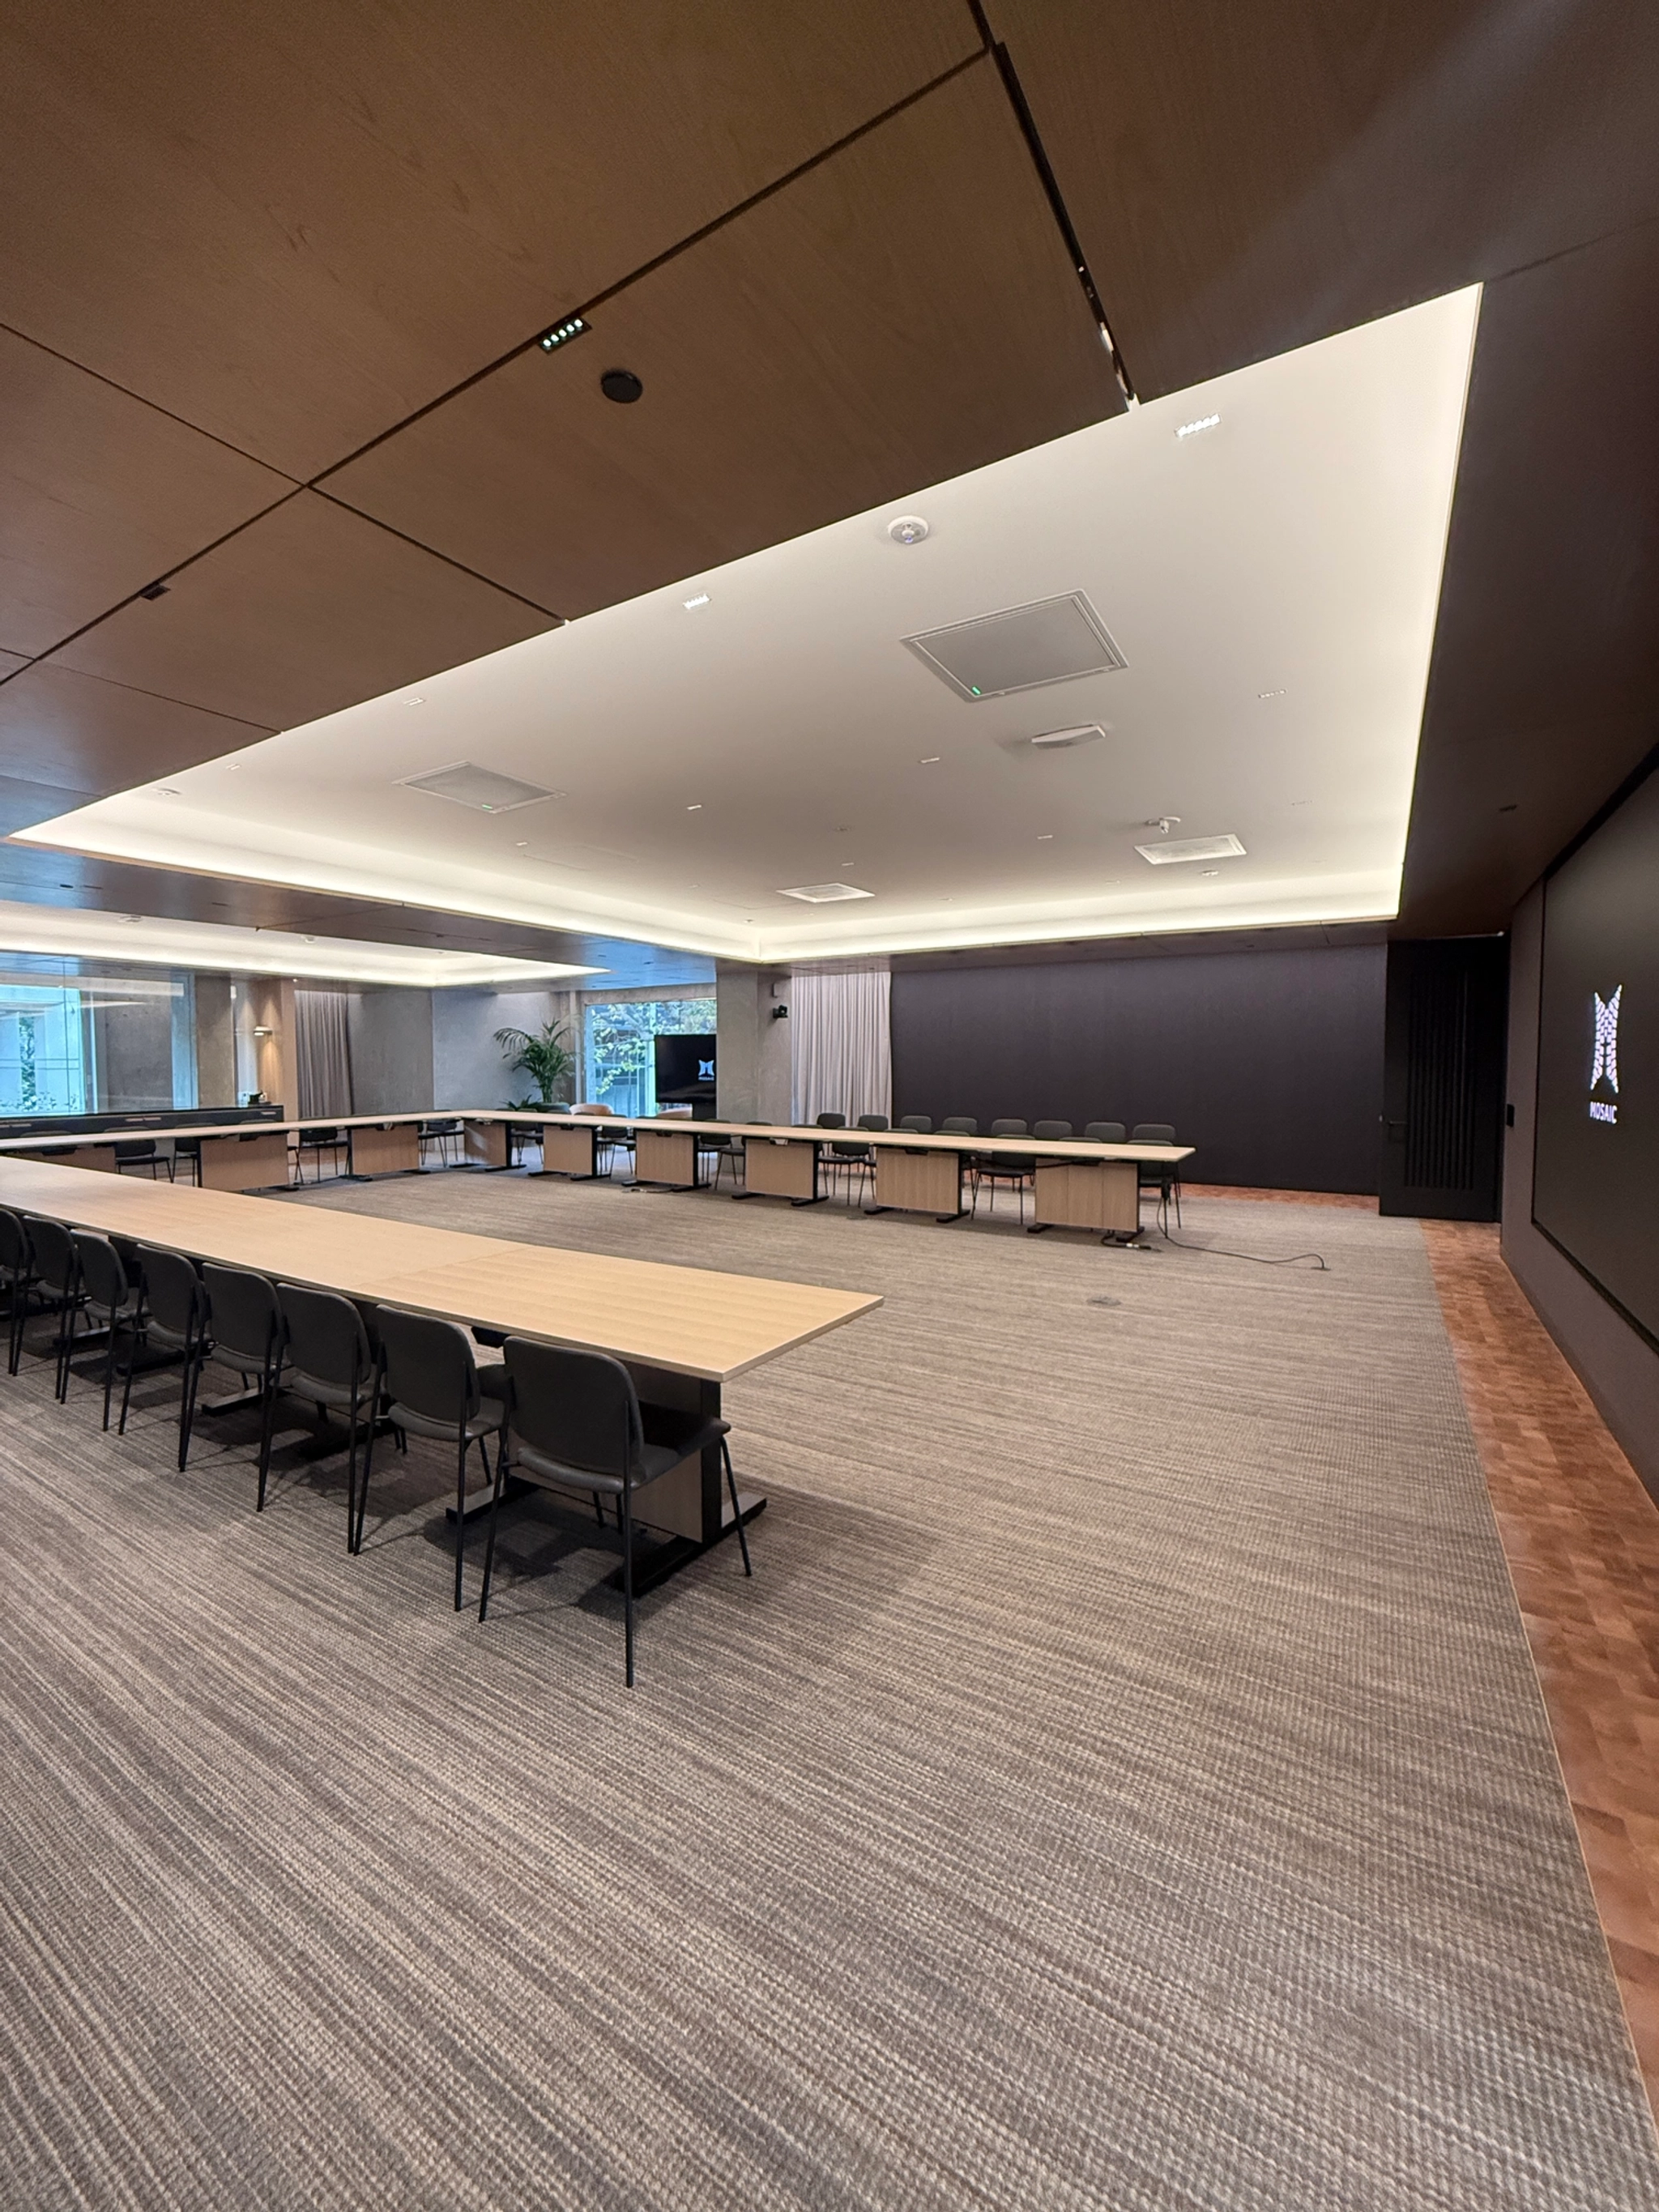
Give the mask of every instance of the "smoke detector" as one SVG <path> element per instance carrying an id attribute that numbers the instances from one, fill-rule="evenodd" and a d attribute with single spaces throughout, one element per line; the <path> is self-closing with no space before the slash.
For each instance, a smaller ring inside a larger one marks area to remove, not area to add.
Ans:
<path id="1" fill-rule="evenodd" d="M 896 544 L 910 546 L 928 538 L 930 527 L 927 520 L 918 516 L 906 515 L 896 519 L 887 526 L 887 534 Z"/>

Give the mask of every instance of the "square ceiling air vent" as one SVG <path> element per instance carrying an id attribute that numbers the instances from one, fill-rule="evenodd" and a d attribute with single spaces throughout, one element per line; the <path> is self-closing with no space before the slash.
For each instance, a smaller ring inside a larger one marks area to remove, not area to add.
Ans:
<path id="1" fill-rule="evenodd" d="M 1238 837 L 1231 833 L 1223 836 L 1171 841 L 1156 845 L 1137 845 L 1136 851 L 1151 864 L 1157 866 L 1244 856 L 1246 849 Z"/>
<path id="2" fill-rule="evenodd" d="M 812 903 L 822 903 L 870 897 L 874 894 L 864 890 L 841 883 L 829 883 L 781 890 L 778 894 Z"/>
<path id="3" fill-rule="evenodd" d="M 903 641 L 963 699 L 991 698 L 1084 676 L 1118 671 L 1127 666 L 1126 659 L 1085 595 L 1079 592 L 908 637 Z"/>
<path id="4" fill-rule="evenodd" d="M 416 776 L 397 780 L 406 787 L 430 793 L 476 810 L 495 813 L 509 811 L 557 795 L 549 790 L 465 762 Z"/>

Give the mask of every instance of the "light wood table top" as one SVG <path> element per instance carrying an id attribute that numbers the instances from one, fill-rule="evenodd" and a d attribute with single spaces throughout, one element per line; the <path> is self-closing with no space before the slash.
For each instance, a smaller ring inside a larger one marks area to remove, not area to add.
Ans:
<path id="1" fill-rule="evenodd" d="M 297 1133 L 305 1128 L 372 1127 L 430 1121 L 494 1122 L 538 1128 L 545 1124 L 616 1130 L 638 1128 L 781 1140 L 857 1143 L 921 1150 L 1048 1157 L 1088 1160 L 1123 1160 L 1157 1164 L 1176 1164 L 1191 1157 L 1194 1148 L 1187 1146 L 971 1136 L 952 1133 L 869 1130 L 696 1120 L 687 1115 L 578 1115 L 561 1112 L 493 1108 L 313 1117 L 301 1121 L 258 1121 L 214 1126 L 151 1126 L 80 1135 L 70 1133 L 0 1139 L 0 1154 L 13 1151 L 37 1152 L 73 1146 L 137 1140 Z"/>
<path id="2" fill-rule="evenodd" d="M 554 1343 L 604 1351 L 629 1361 L 722 1383 L 881 1305 L 879 1296 L 525 1243 L 137 1178 L 91 1175 L 71 1166 L 0 1158 L 0 1206 L 185 1251 L 194 1257 Z"/>

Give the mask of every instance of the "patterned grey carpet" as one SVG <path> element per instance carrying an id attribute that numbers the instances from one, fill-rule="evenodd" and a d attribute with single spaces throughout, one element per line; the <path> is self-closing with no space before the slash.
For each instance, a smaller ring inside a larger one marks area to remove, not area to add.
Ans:
<path id="1" fill-rule="evenodd" d="M 1079 1240 L 454 1175 L 291 1200 L 883 1291 L 885 1309 L 733 1389 L 739 1468 L 769 1493 L 749 1583 L 726 1547 L 643 1607 L 639 1690 L 622 1688 L 619 1617 L 592 1523 L 518 1508 L 497 1619 L 452 1613 L 441 1537 L 445 1463 L 416 1449 L 371 1511 L 365 1555 L 344 1554 L 343 1463 L 289 1431 L 272 1508 L 256 1522 L 246 1416 L 222 1417 L 182 1478 L 171 1465 L 171 1391 L 152 1377 L 129 1439 L 104 1441 L 87 1379 L 59 1414 L 40 1361 L 0 1390 L 4 1764 L 0 1828 L 0 2202 L 18 2207 L 1125 2208 L 1659 2209 L 1659 2163 L 1415 1226 L 1340 1210 L 1206 1201 L 1188 1209 L 1189 1234 L 1259 1251 L 1323 1250 L 1324 1275 L 1184 1252 L 1113 1254 Z"/>

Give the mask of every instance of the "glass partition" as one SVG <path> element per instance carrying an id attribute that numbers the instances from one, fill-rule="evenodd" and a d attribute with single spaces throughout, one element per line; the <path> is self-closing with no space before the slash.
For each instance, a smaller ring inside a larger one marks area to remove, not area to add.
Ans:
<path id="1" fill-rule="evenodd" d="M 138 970 L 68 959 L 0 952 L 0 1118 L 152 1111 L 194 1107 L 198 1103 L 192 978 L 187 972 Z"/>
<path id="2" fill-rule="evenodd" d="M 659 1035 L 680 1035 L 713 1032 L 716 1024 L 715 1000 L 706 997 L 587 1004 L 584 1020 L 583 1100 L 608 1105 L 618 1115 L 648 1115 L 656 1113 L 654 1038 Z"/>

